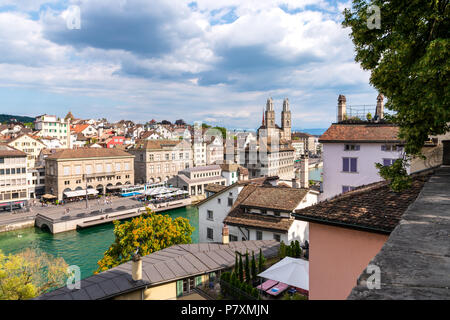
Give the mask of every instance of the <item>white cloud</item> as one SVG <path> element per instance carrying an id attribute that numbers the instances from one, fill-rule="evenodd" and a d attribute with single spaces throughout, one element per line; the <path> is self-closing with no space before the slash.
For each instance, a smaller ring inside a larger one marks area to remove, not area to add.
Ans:
<path id="1" fill-rule="evenodd" d="M 83 29 L 85 33 L 72 39 L 56 37 L 68 34 L 62 16 L 64 10 L 49 9 L 41 12 L 41 20 L 35 21 L 25 13 L 11 12 L 0 13 L 0 87 L 25 87 L 61 95 L 97 98 L 95 105 L 79 105 L 92 118 L 97 111 L 99 116 L 120 117 L 141 121 L 147 118 L 168 119 L 183 118 L 188 121 L 205 119 L 227 126 L 249 128 L 258 126 L 261 121 L 260 116 L 267 97 L 271 95 L 278 101 L 275 108 L 280 109 L 282 97 L 290 97 L 295 127 L 304 124 L 318 126 L 334 119 L 337 94 L 360 89 L 362 97 L 369 97 L 371 90 L 368 86 L 368 74 L 353 62 L 353 47 L 346 30 L 339 24 L 341 3 L 334 7 L 325 1 L 297 0 L 273 1 L 197 0 L 197 10 L 190 10 L 187 5 L 190 1 L 179 0 L 157 3 L 141 0 L 118 2 L 80 0 L 82 19 L 94 19 L 100 11 L 113 18 L 109 23 L 123 23 L 120 33 L 112 32 L 98 21 L 82 21 L 82 29 L 99 24 L 106 30 Z M 133 33 L 143 28 L 138 24 L 146 22 L 160 35 Z M 167 42 L 161 50 L 154 53 L 157 38 Z M 222 18 L 233 9 L 237 19 Z M 214 24 L 213 14 L 222 17 L 219 24 Z M 22 11 L 31 10 L 24 2 Z M 130 19 L 139 14 L 139 20 Z"/>
<path id="2" fill-rule="evenodd" d="M 11 6 L 17 9 L 18 10 L 27 12 L 32 11 L 38 11 L 43 4 L 47 4 L 54 3 L 58 2 L 58 0 L 0 0 L 0 7 L 5 6 Z"/>

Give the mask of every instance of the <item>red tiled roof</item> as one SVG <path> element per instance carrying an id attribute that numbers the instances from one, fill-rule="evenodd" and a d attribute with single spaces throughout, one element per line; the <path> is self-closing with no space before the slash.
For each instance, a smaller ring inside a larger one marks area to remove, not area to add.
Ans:
<path id="1" fill-rule="evenodd" d="M 378 182 L 363 186 L 346 193 L 337 196 L 329 200 L 323 201 L 316 204 L 296 211 L 294 215 L 297 219 L 312 222 L 366 230 L 368 229 L 376 232 L 389 233 L 396 227 L 405 211 L 412 202 L 416 199 L 429 175 L 413 177 L 412 185 L 410 189 L 400 192 L 393 192 L 386 181 Z"/>
<path id="2" fill-rule="evenodd" d="M 373 124 L 366 123 L 362 124 L 332 124 L 324 134 L 319 138 L 319 142 L 323 143 L 324 142 L 395 142 L 399 143 L 402 142 L 398 137 L 399 127 L 392 124 Z"/>

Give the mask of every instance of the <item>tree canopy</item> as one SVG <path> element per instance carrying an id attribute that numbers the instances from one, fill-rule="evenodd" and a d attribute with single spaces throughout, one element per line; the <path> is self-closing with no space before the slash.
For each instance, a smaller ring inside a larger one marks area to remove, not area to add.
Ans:
<path id="1" fill-rule="evenodd" d="M 344 11 L 343 27 L 351 27 L 351 37 L 355 46 L 357 60 L 364 69 L 371 71 L 370 83 L 387 98 L 386 108 L 396 111 L 393 121 L 400 126 L 400 137 L 406 141 L 405 151 L 411 155 L 420 155 L 423 144 L 430 135 L 442 134 L 449 130 L 450 114 L 450 105 L 449 100 L 450 90 L 449 71 L 450 67 L 449 56 L 450 8 L 448 0 L 399 0 L 395 1 L 373 0 L 353 0 L 352 8 Z M 372 20 L 376 12 L 373 6 L 378 6 L 381 18 L 378 26 L 369 28 L 368 21 Z"/>
<path id="2" fill-rule="evenodd" d="M 0 251 L 0 300 L 21 300 L 33 298 L 50 290 L 61 286 L 65 283 L 68 275 L 68 266 L 62 257 L 56 258 L 49 254 L 31 249 L 27 249 L 21 253 L 5 255 Z"/>
<path id="3" fill-rule="evenodd" d="M 148 207 L 146 213 L 129 221 L 122 222 L 114 221 L 114 229 L 115 241 L 105 253 L 103 258 L 98 263 L 99 266 L 97 272 L 102 272 L 130 260 L 133 253 L 139 248 L 139 254 L 143 256 L 176 244 L 184 244 L 191 243 L 191 236 L 194 229 L 189 223 L 188 219 L 180 217 L 173 219 L 167 215 L 155 214 Z"/>

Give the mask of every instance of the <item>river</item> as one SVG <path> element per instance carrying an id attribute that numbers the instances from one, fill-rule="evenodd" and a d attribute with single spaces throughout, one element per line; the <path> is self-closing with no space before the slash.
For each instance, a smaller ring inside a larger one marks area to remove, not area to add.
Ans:
<path id="1" fill-rule="evenodd" d="M 81 272 L 81 278 L 85 278 L 93 274 L 97 267 L 97 261 L 101 259 L 104 253 L 114 241 L 113 226 L 112 222 L 107 224 L 100 225 L 89 228 L 52 235 L 37 228 L 30 228 L 8 232 L 0 233 L 0 248 L 5 254 L 12 253 L 17 253 L 27 248 L 34 248 L 46 252 L 55 256 L 64 258 L 67 264 L 80 266 Z M 189 206 L 189 207 L 175 209 L 165 212 L 173 218 L 180 217 L 185 217 L 195 229 L 192 236 L 193 243 L 198 243 L 198 211 L 196 207 Z"/>

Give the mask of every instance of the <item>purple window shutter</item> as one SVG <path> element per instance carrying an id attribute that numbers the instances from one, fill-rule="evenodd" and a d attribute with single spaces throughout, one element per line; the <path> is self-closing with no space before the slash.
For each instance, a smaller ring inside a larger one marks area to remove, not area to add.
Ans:
<path id="1" fill-rule="evenodd" d="M 348 186 L 342 186 L 342 193 L 344 193 L 348 191 Z"/>
<path id="2" fill-rule="evenodd" d="M 386 166 L 390 166 L 391 164 L 391 163 L 390 159 L 383 159 L 383 165 Z"/>
<path id="3" fill-rule="evenodd" d="M 343 158 L 343 170 L 344 172 L 348 172 L 349 170 L 349 158 Z"/>
<path id="4" fill-rule="evenodd" d="M 355 158 L 351 158 L 350 161 L 350 171 L 353 172 L 357 172 L 357 159 Z"/>

